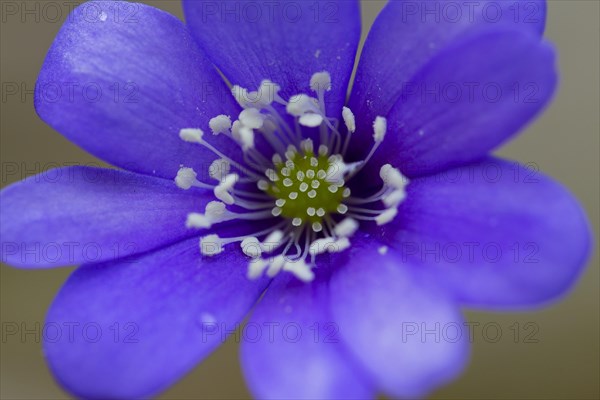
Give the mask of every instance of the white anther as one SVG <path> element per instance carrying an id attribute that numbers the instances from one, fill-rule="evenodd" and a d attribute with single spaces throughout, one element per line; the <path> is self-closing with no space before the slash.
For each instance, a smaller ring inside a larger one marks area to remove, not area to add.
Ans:
<path id="1" fill-rule="evenodd" d="M 319 188 L 320 184 L 321 183 L 317 180 L 313 180 L 311 183 L 311 187 L 315 189 Z"/>
<path id="2" fill-rule="evenodd" d="M 193 143 L 202 143 L 203 137 L 203 132 L 201 129 L 189 128 L 184 128 L 186 129 L 181 129 L 179 133 L 179 136 L 183 141 Z"/>
<path id="3" fill-rule="evenodd" d="M 308 112 L 314 113 L 314 112 L 318 111 L 318 100 L 311 97 L 305 94 L 299 94 L 293 96 L 290 98 L 286 107 L 286 111 L 290 114 L 294 116 L 299 117 Z"/>
<path id="4" fill-rule="evenodd" d="M 241 140 L 240 130 L 243 126 L 243 124 L 238 120 L 237 120 L 233 122 L 231 130 L 233 138 L 238 142 L 242 141 Z"/>
<path id="5" fill-rule="evenodd" d="M 284 270 L 292 273 L 299 279 L 304 282 L 311 282 L 314 278 L 314 274 L 310 266 L 305 263 L 303 259 L 298 260 L 290 261 L 284 263 L 283 268 Z"/>
<path id="6" fill-rule="evenodd" d="M 286 187 L 291 187 L 293 185 L 293 181 L 289 178 L 285 178 L 283 181 L 283 185 Z"/>
<path id="7" fill-rule="evenodd" d="M 288 196 L 290 198 L 288 199 L 294 200 L 298 198 L 298 193 L 296 192 L 290 192 Z"/>
<path id="8" fill-rule="evenodd" d="M 247 89 L 241 87 L 237 85 L 234 85 L 231 90 L 233 95 L 235 99 L 241 107 L 245 108 L 251 106 L 249 99 L 249 95 Z"/>
<path id="9" fill-rule="evenodd" d="M 378 115 L 373 123 L 373 125 L 374 135 L 373 135 L 375 142 L 379 142 L 383 141 L 384 138 L 387 130 L 387 122 L 386 118 L 379 116 Z"/>
<path id="10" fill-rule="evenodd" d="M 279 180 L 279 178 L 275 170 L 274 170 L 270 168 L 266 170 L 265 171 L 265 176 L 270 180 L 273 182 L 275 182 Z"/>
<path id="11" fill-rule="evenodd" d="M 269 80 L 263 80 L 260 85 L 258 90 L 259 100 L 260 104 L 264 106 L 270 105 L 278 96 L 278 92 L 281 90 L 280 86 L 276 84 Z"/>
<path id="12" fill-rule="evenodd" d="M 314 144 L 312 140 L 313 139 L 306 139 L 302 141 L 301 140 L 301 145 L 300 145 L 304 152 L 312 152 L 314 148 Z"/>
<path id="13" fill-rule="evenodd" d="M 284 232 L 280 230 L 275 230 L 269 234 L 263 242 L 263 246 L 268 244 L 269 245 L 271 250 L 275 248 L 280 246 L 284 237 Z"/>
<path id="14" fill-rule="evenodd" d="M 345 188 L 343 191 L 343 194 L 342 194 L 344 198 L 346 198 L 350 196 L 351 194 L 351 190 L 349 188 Z"/>
<path id="15" fill-rule="evenodd" d="M 257 186 L 260 190 L 264 191 L 268 190 L 269 186 L 269 183 L 265 180 L 262 179 L 257 182 Z"/>
<path id="16" fill-rule="evenodd" d="M 313 179 L 315 176 L 315 171 L 313 170 L 308 170 L 307 172 L 306 170 L 306 175 L 309 179 Z"/>
<path id="17" fill-rule="evenodd" d="M 323 228 L 321 223 L 317 222 L 314 222 L 312 225 L 312 230 L 315 232 L 321 232 Z"/>
<path id="18" fill-rule="evenodd" d="M 249 108 L 242 111 L 239 115 L 239 119 L 243 125 L 249 128 L 254 129 L 260 129 L 263 125 L 265 117 L 258 109 L 253 108 Z"/>
<path id="19" fill-rule="evenodd" d="M 326 171 L 321 169 L 322 170 L 317 171 L 317 178 L 324 180 L 327 176 L 327 175 Z"/>
<path id="20" fill-rule="evenodd" d="M 289 171 L 293 170 L 295 168 L 295 164 L 293 160 L 287 160 L 285 163 L 287 168 L 288 168 Z"/>
<path id="21" fill-rule="evenodd" d="M 355 233 L 359 226 L 358 222 L 352 218 L 346 218 L 343 220 L 334 227 L 334 232 L 336 236 L 343 237 L 350 237 Z"/>
<path id="22" fill-rule="evenodd" d="M 395 208 L 390 208 L 379 214 L 375 219 L 377 225 L 382 225 L 386 224 L 390 222 L 394 219 L 398 212 L 399 211 Z"/>
<path id="23" fill-rule="evenodd" d="M 327 145 L 323 144 L 322 143 L 319 147 L 318 152 L 320 156 L 326 156 L 328 154 L 329 150 Z"/>
<path id="24" fill-rule="evenodd" d="M 305 175 L 303 171 L 298 171 L 296 175 L 297 180 L 299 181 L 303 181 L 305 177 Z"/>
<path id="25" fill-rule="evenodd" d="M 344 175 L 347 170 L 347 165 L 342 161 L 337 159 L 331 162 L 327 170 L 325 180 L 330 183 L 343 184 L 344 182 Z"/>
<path id="26" fill-rule="evenodd" d="M 254 132 L 251 128 L 244 126 L 242 126 L 239 130 L 239 136 L 243 151 L 247 151 L 249 149 L 254 147 Z"/>
<path id="27" fill-rule="evenodd" d="M 299 189 L 302 192 L 306 192 L 308 190 L 309 186 L 306 182 L 304 182 L 300 184 Z"/>
<path id="28" fill-rule="evenodd" d="M 230 162 L 225 159 L 215 159 L 211 164 L 209 168 L 209 176 L 214 179 L 220 181 L 228 175 L 230 171 Z"/>
<path id="29" fill-rule="evenodd" d="M 352 111 L 347 107 L 343 107 L 342 112 L 342 116 L 345 124 L 349 133 L 354 133 L 356 129 L 355 117 Z"/>
<path id="30" fill-rule="evenodd" d="M 230 116 L 225 115 L 221 114 L 209 120 L 209 126 L 213 134 L 216 135 L 223 133 L 228 133 L 232 126 L 232 122 Z"/>
<path id="31" fill-rule="evenodd" d="M 316 213 L 316 209 L 313 207 L 308 207 L 306 211 L 309 216 L 314 216 Z"/>
<path id="32" fill-rule="evenodd" d="M 290 172 L 289 168 L 285 167 L 281 169 L 281 174 L 284 176 L 288 177 L 290 176 Z"/>
<path id="33" fill-rule="evenodd" d="M 316 197 L 317 193 L 315 190 L 310 190 L 307 194 L 310 199 L 311 197 L 311 199 Z"/>
<path id="34" fill-rule="evenodd" d="M 292 220 L 292 225 L 298 227 L 296 226 L 300 226 L 302 223 L 302 219 L 297 217 Z"/>
<path id="35" fill-rule="evenodd" d="M 317 167 L 319 164 L 318 159 L 315 157 L 311 157 L 310 160 L 310 165 L 313 167 Z"/>
<path id="36" fill-rule="evenodd" d="M 325 215 L 325 210 L 322 208 L 318 208 L 316 212 L 317 216 L 322 217 Z"/>
<path id="37" fill-rule="evenodd" d="M 313 255 L 313 256 L 317 255 L 322 254 L 329 251 L 329 247 L 333 246 L 335 239 L 332 237 L 328 237 L 326 238 L 321 238 L 314 241 L 310 244 L 309 249 L 309 254 Z"/>
<path id="38" fill-rule="evenodd" d="M 239 175 L 235 174 L 230 174 L 225 177 L 219 185 L 214 188 L 214 193 L 215 197 L 220 200 L 226 204 L 230 205 L 235 203 L 234 199 L 228 191 L 231 190 L 239 178 Z"/>
<path id="39" fill-rule="evenodd" d="M 255 237 L 250 236 L 242 240 L 241 245 L 242 252 L 249 257 L 255 258 L 260 257 L 262 253 L 262 249 L 259 240 Z"/>
<path id="40" fill-rule="evenodd" d="M 306 113 L 299 118 L 298 122 L 302 125 L 308 127 L 318 127 L 322 123 L 324 119 L 323 118 L 320 114 L 312 113 Z"/>
<path id="41" fill-rule="evenodd" d="M 209 228 L 212 226 L 212 222 L 210 218 L 203 214 L 199 213 L 188 213 L 186 220 L 186 228 Z"/>
<path id="42" fill-rule="evenodd" d="M 277 255 L 279 256 L 274 257 L 268 268 L 267 272 L 267 276 L 269 277 L 273 277 L 279 273 L 284 265 L 286 260 L 285 261 L 285 257 L 282 255 Z"/>
<path id="43" fill-rule="evenodd" d="M 400 203 L 405 199 L 406 195 L 405 191 L 401 189 L 396 189 L 388 195 L 387 196 L 383 198 L 383 202 L 388 208 L 397 206 Z"/>
<path id="44" fill-rule="evenodd" d="M 186 190 L 191 188 L 197 181 L 197 175 L 195 171 L 191 168 L 185 167 L 181 167 L 178 171 L 175 181 L 176 185 L 180 188 Z"/>
<path id="45" fill-rule="evenodd" d="M 334 242 L 329 248 L 329 252 L 333 253 L 337 252 L 341 252 L 345 250 L 351 246 L 351 244 L 348 238 L 346 237 L 342 237 Z"/>
<path id="46" fill-rule="evenodd" d="M 275 207 L 271 210 L 271 214 L 275 217 L 277 217 L 281 215 L 282 213 L 282 209 L 279 207 Z"/>
<path id="47" fill-rule="evenodd" d="M 341 204 L 337 206 L 336 211 L 341 214 L 345 214 L 348 210 L 348 206 L 344 204 Z"/>
<path id="48" fill-rule="evenodd" d="M 209 217 L 214 220 L 220 218 L 225 213 L 226 209 L 226 205 L 223 203 L 219 201 L 211 201 L 206 205 L 205 210 L 205 215 Z"/>
<path id="49" fill-rule="evenodd" d="M 397 169 L 393 167 L 389 164 L 386 164 L 381 167 L 380 172 L 380 176 L 385 184 L 399 190 L 403 190 L 408 183 L 408 179 Z"/>
<path id="50" fill-rule="evenodd" d="M 336 193 L 338 190 L 339 189 L 338 186 L 332 185 L 331 184 L 328 188 L 328 190 L 332 193 Z"/>
<path id="51" fill-rule="evenodd" d="M 326 71 L 318 72 L 312 75 L 310 82 L 310 89 L 316 92 L 323 91 L 330 91 L 332 86 L 331 83 L 331 75 Z"/>
<path id="52" fill-rule="evenodd" d="M 200 240 L 200 250 L 203 255 L 212 256 L 219 254 L 223 251 L 222 242 L 221 238 L 216 234 L 213 234 L 202 237 Z"/>
<path id="53" fill-rule="evenodd" d="M 285 199 L 277 199 L 275 203 L 277 207 L 283 207 L 285 205 L 286 201 Z"/>
<path id="54" fill-rule="evenodd" d="M 279 164 L 283 162 L 282 158 L 279 154 L 275 153 L 272 157 L 272 161 L 275 165 Z"/>
<path id="55" fill-rule="evenodd" d="M 267 260 L 261 259 L 254 259 L 249 263 L 248 268 L 247 275 L 248 279 L 256 279 L 262 275 L 269 264 Z"/>

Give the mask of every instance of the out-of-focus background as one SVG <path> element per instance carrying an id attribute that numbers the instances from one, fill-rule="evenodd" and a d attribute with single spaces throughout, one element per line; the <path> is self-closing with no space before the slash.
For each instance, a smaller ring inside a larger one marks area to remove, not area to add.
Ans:
<path id="1" fill-rule="evenodd" d="M 549 0 L 546 37 L 558 47 L 561 79 L 559 92 L 549 109 L 519 137 L 499 151 L 500 155 L 524 162 L 535 162 L 541 171 L 564 183 L 581 200 L 594 226 L 596 254 L 578 284 L 563 301 L 546 308 L 522 313 L 498 313 L 466 312 L 469 320 L 482 326 L 491 323 L 501 327 L 503 334 L 499 338 L 476 331 L 470 366 L 462 378 L 432 394 L 436 399 L 518 399 L 533 398 L 556 399 L 600 399 L 599 382 L 600 348 L 599 344 L 600 286 L 598 254 L 599 218 L 600 134 L 599 130 L 600 94 L 599 70 L 600 1 Z M 2 0 L 0 60 L 2 88 L 1 119 L 1 187 L 58 165 L 100 163 L 44 124 L 34 113 L 32 91 L 46 52 L 75 1 L 10 1 L 22 9 L 15 15 L 7 13 Z M 41 344 L 35 334 L 10 336 L 2 335 L 0 350 L 0 399 L 68 398 L 48 372 L 41 351 Z M 1 325 L 16 323 L 34 331 L 37 324 L 43 323 L 46 310 L 71 268 L 35 271 L 19 270 L 1 265 Z M 230 340 L 176 385 L 164 394 L 163 398 L 248 398 L 249 394 L 242 379 L 235 340 Z M 363 39 L 384 2 L 363 1 Z M 144 1 L 150 4 L 182 17 L 179 1 Z M 17 95 L 8 95 L 7 84 L 19 86 Z"/>

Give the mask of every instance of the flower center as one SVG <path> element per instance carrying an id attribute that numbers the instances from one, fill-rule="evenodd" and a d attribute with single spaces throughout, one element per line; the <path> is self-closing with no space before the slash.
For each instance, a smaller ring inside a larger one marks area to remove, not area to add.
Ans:
<path id="1" fill-rule="evenodd" d="M 398 206 L 404 199 L 407 180 L 398 170 L 387 164 L 380 169 L 382 187 L 378 192 L 353 194 L 347 183 L 369 162 L 386 135 L 387 123 L 384 117 L 377 117 L 373 123 L 373 146 L 364 160 L 348 163 L 344 158 L 352 136 L 356 129 L 354 113 L 346 107 L 341 110 L 345 130 L 339 130 L 340 121 L 325 114 L 325 92 L 331 89 L 331 78 L 328 72 L 318 72 L 311 77 L 310 86 L 317 95 L 316 99 L 305 94 L 293 95 L 287 102 L 279 96 L 279 86 L 268 80 L 263 81 L 254 93 L 238 86 L 232 87 L 232 94 L 244 110 L 232 124 L 230 116 L 220 115 L 211 119 L 208 126 L 214 135 L 224 135 L 239 144 L 243 153 L 243 162 L 234 161 L 210 143 L 200 128 L 185 128 L 180 131 L 180 139 L 206 147 L 217 156 L 208 170 L 208 175 L 219 183 L 214 184 L 198 181 L 196 171 L 182 165 L 174 181 L 182 189 L 197 187 L 212 190 L 216 199 L 207 204 L 204 213 L 189 213 L 186 223 L 188 228 L 207 229 L 222 222 L 239 220 L 264 222 L 271 225 L 248 235 L 223 238 L 213 233 L 200 238 L 200 252 L 207 256 L 215 256 L 224 251 L 224 246 L 238 242 L 246 255 L 250 257 L 248 277 L 255 278 L 264 274 L 272 278 L 281 271 L 288 271 L 305 282 L 314 279 L 313 267 L 319 254 L 345 251 L 351 244 L 350 239 L 361 221 L 384 225 L 395 218 Z M 312 139 L 303 137 L 303 127 L 319 129 L 318 148 Z M 256 148 L 257 139 L 271 149 L 270 158 Z M 282 105 L 293 120 L 293 126 L 280 113 Z"/>
<path id="2" fill-rule="evenodd" d="M 274 216 L 280 216 L 290 219 L 293 226 L 300 226 L 305 223 L 310 225 L 315 232 L 320 232 L 323 228 L 324 218 L 328 218 L 332 214 L 345 214 L 349 208 L 342 203 L 343 199 L 349 197 L 351 193 L 349 188 L 345 188 L 343 180 L 336 179 L 338 164 L 341 159 L 340 155 L 327 156 L 327 147 L 323 146 L 317 155 L 309 144 L 312 142 L 304 142 L 305 148 L 299 151 L 291 145 L 285 153 L 285 160 L 278 160 L 274 163 L 275 169 L 268 169 L 265 174 L 269 181 L 259 181 L 259 188 L 275 199 L 275 206 L 271 211 Z"/>

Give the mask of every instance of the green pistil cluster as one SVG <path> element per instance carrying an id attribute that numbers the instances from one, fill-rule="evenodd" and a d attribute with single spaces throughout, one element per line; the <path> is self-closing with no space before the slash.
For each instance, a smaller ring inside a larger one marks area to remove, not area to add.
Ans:
<path id="1" fill-rule="evenodd" d="M 331 182 L 331 176 L 337 172 L 335 161 L 337 156 L 317 155 L 312 151 L 305 151 L 301 153 L 293 151 L 286 153 L 286 161 L 275 162 L 275 170 L 268 171 L 269 185 L 265 191 L 276 200 L 276 206 L 273 210 L 273 215 L 279 215 L 293 220 L 293 224 L 297 226 L 306 223 L 310 223 L 314 226 L 320 226 L 325 216 L 334 213 L 345 213 L 347 208 L 342 202 L 344 198 L 350 195 L 349 189 L 345 188 L 343 182 Z"/>

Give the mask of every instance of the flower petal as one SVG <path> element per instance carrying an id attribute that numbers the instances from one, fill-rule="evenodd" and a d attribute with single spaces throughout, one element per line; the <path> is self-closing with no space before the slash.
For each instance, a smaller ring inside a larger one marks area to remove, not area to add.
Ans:
<path id="1" fill-rule="evenodd" d="M 401 251 L 403 263 L 416 264 L 434 280 L 450 289 L 456 298 L 468 306 L 503 308 L 521 308 L 547 301 L 563 293 L 575 281 L 590 255 L 591 235 L 587 219 L 577 200 L 561 186 L 539 173 L 536 165 L 523 166 L 503 160 L 491 159 L 477 164 L 460 168 L 435 176 L 413 180 L 409 185 L 406 199 L 400 207 L 397 218 L 383 229 L 382 238 Z"/>
<path id="2" fill-rule="evenodd" d="M 15 266 L 39 268 L 106 261 L 125 257 L 184 239 L 196 233 L 185 228 L 186 215 L 192 211 L 203 210 L 203 206 L 212 199 L 212 194 L 198 190 L 182 191 L 171 181 L 110 169 L 78 167 L 51 170 L 11 185 L 0 192 L 0 211 L 2 250 L 2 261 Z"/>
<path id="3" fill-rule="evenodd" d="M 36 110 L 42 119 L 65 136 L 91 153 L 114 165 L 133 171 L 173 179 L 181 163 L 189 167 L 205 166 L 216 157 L 197 145 L 182 142 L 178 137 L 181 128 L 201 128 L 208 131 L 208 119 L 220 114 L 236 114 L 237 107 L 228 89 L 179 20 L 163 11 L 142 4 L 114 1 L 95 1 L 85 3 L 74 10 L 57 36 L 47 56 L 36 85 Z M 226 138 L 211 138 L 230 155 L 238 148 Z"/>
<path id="4" fill-rule="evenodd" d="M 349 104 L 355 113 L 361 117 L 357 122 L 359 129 L 369 131 L 369 126 L 377 115 L 385 116 L 396 102 L 404 84 L 412 79 L 414 75 L 443 49 L 462 35 L 475 35 L 488 29 L 501 27 L 531 32 L 539 35 L 543 32 L 546 16 L 546 7 L 545 0 L 519 0 L 511 2 L 500 2 L 489 0 L 459 3 L 433 0 L 421 1 L 398 0 L 389 2 L 379 15 L 370 31 L 361 56 Z M 487 54 L 491 47 L 482 54 Z"/>
<path id="5" fill-rule="evenodd" d="M 184 0 L 183 5 L 187 23 L 201 47 L 231 82 L 254 91 L 263 79 L 269 79 L 281 86 L 281 94 L 287 100 L 291 95 L 310 92 L 310 79 L 312 74 L 326 70 L 331 74 L 332 88 L 326 95 L 327 104 L 339 114 L 344 104 L 348 82 L 351 75 L 360 34 L 360 15 L 358 2 L 345 0 L 306 2 L 287 0 L 275 2 L 245 2 L 237 1 L 203 2 L 192 0 Z"/>
<path id="6" fill-rule="evenodd" d="M 529 34 L 513 31 L 498 31 L 484 34 L 447 48 L 415 76 L 406 86 L 397 103 L 388 114 L 388 129 L 390 133 L 386 138 L 386 145 L 379 150 L 377 156 L 383 162 L 397 164 L 407 176 L 419 176 L 433 173 L 481 159 L 493 149 L 511 137 L 538 114 L 551 99 L 556 83 L 553 49 L 548 45 L 540 42 Z"/>
<path id="7" fill-rule="evenodd" d="M 306 284 L 287 274 L 276 279 L 270 287 L 256 309 L 244 331 L 241 353 L 242 368 L 251 390 L 258 399 L 284 399 L 288 398 L 303 399 L 363 399 L 375 397 L 370 386 L 339 342 L 338 325 L 328 312 L 328 297 L 327 278 L 317 270 L 317 276 L 313 282 Z"/>
<path id="8" fill-rule="evenodd" d="M 84 266 L 74 272 L 56 298 L 47 316 L 44 351 L 53 372 L 64 387 L 79 398 L 133 398 L 150 397 L 173 383 L 225 340 L 225 333 L 217 331 L 220 325 L 235 326 L 260 295 L 266 285 L 265 281 L 248 281 L 245 276 L 247 259 L 238 251 L 225 253 L 213 258 L 201 258 L 197 240 L 192 239 L 162 250 L 142 256 L 125 265 L 120 262 Z M 52 332 L 64 332 L 60 337 Z"/>
<path id="9" fill-rule="evenodd" d="M 339 327 L 340 336 L 352 353 L 362 364 L 376 381 L 378 388 L 391 396 L 412 398 L 424 396 L 434 388 L 455 378 L 466 364 L 468 353 L 468 337 L 464 331 L 464 322 L 459 312 L 442 290 L 426 281 L 421 281 L 413 265 L 401 265 L 399 253 L 392 249 L 383 255 L 378 252 L 377 242 L 368 238 L 354 240 L 348 264 L 336 270 L 332 278 L 330 298 L 332 314 Z"/>

